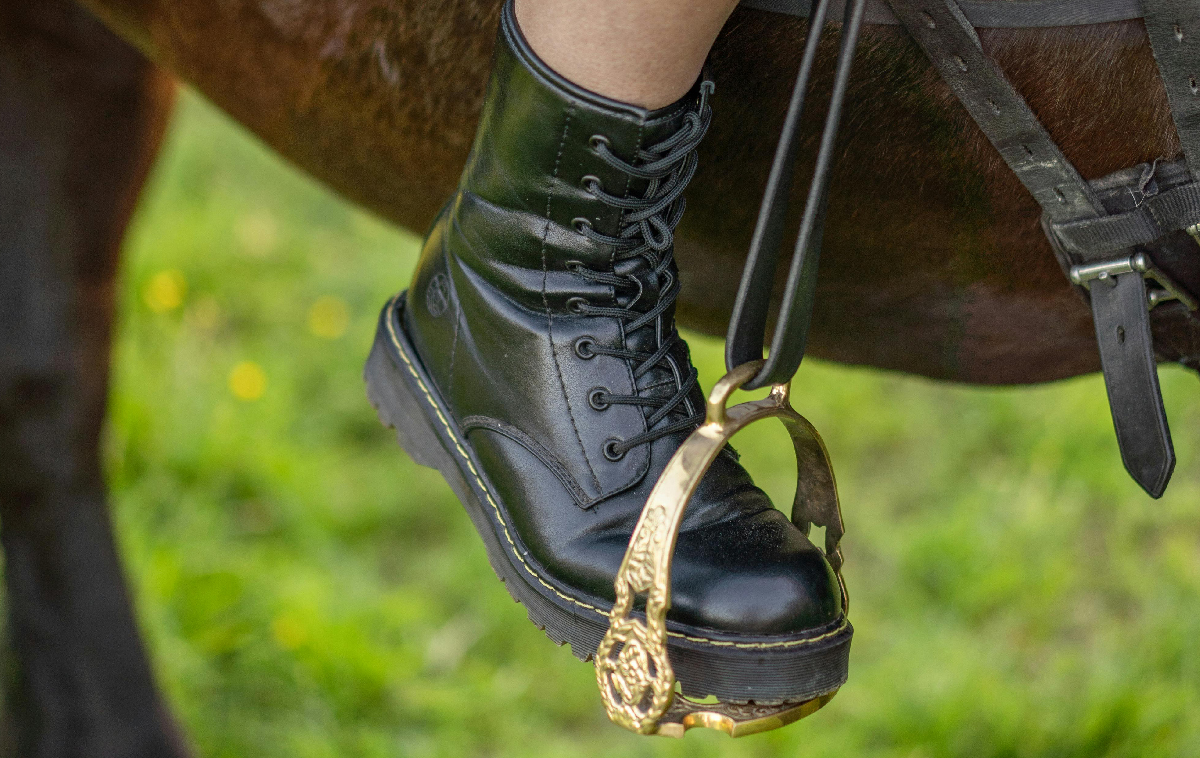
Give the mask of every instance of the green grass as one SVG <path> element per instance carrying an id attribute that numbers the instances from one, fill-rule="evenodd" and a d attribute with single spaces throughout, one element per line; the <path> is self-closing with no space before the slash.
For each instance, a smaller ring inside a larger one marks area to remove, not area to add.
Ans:
<path id="1" fill-rule="evenodd" d="M 360 377 L 379 306 L 409 279 L 419 241 L 340 201 L 269 153 L 196 97 L 186 96 L 127 242 L 106 459 L 121 545 L 158 671 L 187 731 L 204 757 L 313 758 L 320 756 L 1044 756 L 1200 756 L 1200 389 L 1194 376 L 1169 367 L 1162 371 L 1180 462 L 1170 494 L 1158 503 L 1143 496 L 1120 468 L 1101 382 L 1096 376 L 1024 390 L 981 390 L 810 362 L 796 379 L 795 404 L 824 432 L 839 476 L 848 534 L 844 541 L 855 635 L 850 683 L 823 712 L 786 730 L 740 740 L 695 732 L 682 741 L 639 738 L 608 724 L 596 695 L 592 669 L 543 638 L 496 580 L 469 521 L 439 476 L 408 461 L 366 403 Z M 787 497 L 795 471 L 780 429 L 763 426 L 740 436 L 738 445 L 769 492 Z M 720 374 L 720 343 L 692 337 L 706 387 Z"/>

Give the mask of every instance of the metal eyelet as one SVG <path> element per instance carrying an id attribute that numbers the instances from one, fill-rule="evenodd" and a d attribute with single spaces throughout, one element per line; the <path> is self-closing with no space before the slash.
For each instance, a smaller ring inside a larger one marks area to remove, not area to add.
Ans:
<path id="1" fill-rule="evenodd" d="M 580 185 L 583 189 L 591 194 L 595 194 L 598 191 L 602 190 L 603 186 L 601 181 L 597 176 L 589 174 L 584 176 L 580 181 Z"/>
<path id="2" fill-rule="evenodd" d="M 625 455 L 625 451 L 620 451 L 615 448 L 623 440 L 613 437 L 605 441 L 602 447 L 602 451 L 606 459 L 613 462 L 621 460 Z"/>
<path id="3" fill-rule="evenodd" d="M 610 394 L 607 388 L 601 386 L 597 386 L 589 390 L 588 395 L 588 403 L 594 410 L 603 411 L 609 408 L 611 404 L 602 400 L 602 397 Z"/>
<path id="4" fill-rule="evenodd" d="M 595 344 L 594 338 L 590 336 L 584 336 L 577 339 L 574 344 L 574 351 L 578 357 L 585 360 L 589 360 L 595 357 L 596 353 L 592 351 L 591 347 Z"/>
<path id="5" fill-rule="evenodd" d="M 588 218 L 578 217 L 571 222 L 577 233 L 584 234 L 583 228 L 592 229 L 592 223 Z"/>
<path id="6" fill-rule="evenodd" d="M 589 139 L 589 146 L 594 150 L 598 150 L 602 145 L 606 148 L 610 147 L 610 142 L 607 137 L 597 134 L 591 136 Z"/>
<path id="7" fill-rule="evenodd" d="M 576 260 L 569 260 L 564 262 L 563 266 L 566 271 L 575 272 L 579 269 L 583 268 L 584 264 L 580 261 Z"/>
<path id="8" fill-rule="evenodd" d="M 577 314 L 584 314 L 586 307 L 591 304 L 584 298 L 576 296 L 569 298 L 566 302 L 566 309 Z"/>

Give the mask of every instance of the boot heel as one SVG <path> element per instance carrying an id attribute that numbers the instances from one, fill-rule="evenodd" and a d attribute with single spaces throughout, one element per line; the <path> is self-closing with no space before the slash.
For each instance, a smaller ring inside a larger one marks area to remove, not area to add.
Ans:
<path id="1" fill-rule="evenodd" d="M 368 398 L 375 410 L 380 421 L 384 426 L 395 430 L 398 443 L 402 448 L 417 464 L 441 471 L 446 467 L 446 463 L 438 453 L 442 448 L 438 437 L 430 427 L 416 398 L 412 396 L 407 384 L 397 372 L 402 371 L 387 354 L 386 348 L 377 341 L 372 348 L 364 370 L 364 379 Z"/>

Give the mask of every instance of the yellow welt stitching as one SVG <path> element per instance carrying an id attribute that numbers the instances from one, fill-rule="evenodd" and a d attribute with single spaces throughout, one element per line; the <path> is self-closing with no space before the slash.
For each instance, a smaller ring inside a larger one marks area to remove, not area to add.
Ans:
<path id="1" fill-rule="evenodd" d="M 390 337 L 407 369 L 420 388 L 426 399 L 435 412 L 439 421 L 454 442 L 455 448 L 466 464 L 476 483 L 495 513 L 513 553 L 526 571 L 543 586 L 565 601 L 607 616 L 606 611 L 566 595 L 547 582 L 528 565 L 516 546 L 500 509 L 492 497 L 488 488 L 476 470 L 471 459 L 459 442 L 458 436 L 443 414 L 400 343 L 393 324 L 392 315 L 399 295 L 395 295 L 388 305 L 388 313 L 385 319 Z M 840 625 L 831 631 L 813 638 L 776 642 L 754 643 L 744 643 L 716 640 L 668 631 L 670 636 L 715 646 L 725 646 L 744 649 L 784 648 L 812 644 L 840 633 L 848 623 L 844 616 Z"/>

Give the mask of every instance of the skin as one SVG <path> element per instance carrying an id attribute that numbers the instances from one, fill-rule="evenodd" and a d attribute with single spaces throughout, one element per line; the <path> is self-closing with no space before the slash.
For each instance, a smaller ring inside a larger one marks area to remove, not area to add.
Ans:
<path id="1" fill-rule="evenodd" d="M 1039 210 L 901 28 L 866 27 L 845 109 L 839 162 L 834 176 L 809 355 L 957 381 L 996 384 L 1039 382 L 1095 371 L 1098 361 L 1087 305 L 1067 283 L 1038 227 Z M 406 0 L 221 0 L 86 0 L 89 5 L 160 64 L 178 74 L 285 155 L 337 190 L 408 229 L 422 231 L 453 188 L 470 147 L 486 80 L 500 0 L 464 0 L 435 4 Z M 701 150 L 701 168 L 689 192 L 689 211 L 676 237 L 684 285 L 679 314 L 682 324 L 717 334 L 724 331 L 795 68 L 806 21 L 741 8 L 734 12 L 712 49 L 711 66 L 717 81 L 713 127 Z M 1179 152 L 1165 97 L 1140 21 L 1068 29 L 984 30 L 980 38 L 1086 178 Z M 1197 364 L 1200 339 L 1196 324 L 1170 305 L 1153 314 L 1160 358 Z M 837 37 L 828 34 L 815 78 L 816 103 L 829 88 Z M 806 114 L 806 155 L 812 155 L 822 114 L 819 104 Z M 409 272 L 397 271 L 397 289 Z"/>
<path id="2" fill-rule="evenodd" d="M 608 97 L 652 109 L 668 106 L 685 95 L 696 80 L 714 41 L 738 0 L 557 0 L 516 0 L 515 9 L 518 22 L 532 49 L 554 70 L 574 83 Z"/>

